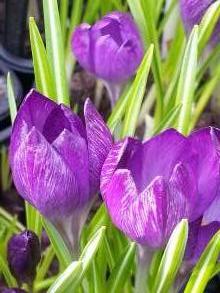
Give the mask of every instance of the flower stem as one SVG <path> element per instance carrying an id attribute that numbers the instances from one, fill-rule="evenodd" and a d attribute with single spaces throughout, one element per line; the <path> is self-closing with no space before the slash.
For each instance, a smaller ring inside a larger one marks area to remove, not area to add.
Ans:
<path id="1" fill-rule="evenodd" d="M 147 292 L 149 293 L 150 291 L 147 282 L 149 269 L 151 262 L 153 254 L 153 253 L 149 248 L 138 245 L 138 251 L 137 268 L 135 282 L 135 293 Z"/>
<path id="2" fill-rule="evenodd" d="M 121 84 L 117 84 L 109 82 L 103 81 L 103 83 L 105 86 L 108 92 L 110 99 L 112 109 L 113 108 L 117 101 L 119 97 L 121 92 L 122 86 Z"/>

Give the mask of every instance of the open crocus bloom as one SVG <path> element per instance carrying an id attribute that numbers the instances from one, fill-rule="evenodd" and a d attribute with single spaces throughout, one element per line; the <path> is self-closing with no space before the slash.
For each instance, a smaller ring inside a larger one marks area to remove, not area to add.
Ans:
<path id="1" fill-rule="evenodd" d="M 73 53 L 81 65 L 81 66 L 98 77 L 112 83 L 120 83 L 131 77 L 135 72 L 142 59 L 143 53 L 143 47 L 137 27 L 132 18 L 129 14 L 120 12 L 111 12 L 98 21 L 92 26 L 84 23 L 77 27 L 73 35 L 72 42 Z"/>
<path id="2" fill-rule="evenodd" d="M 174 228 L 181 219 L 186 218 L 193 221 L 200 217 L 211 203 L 216 196 L 220 182 L 220 161 L 218 151 L 219 145 L 218 138 L 220 134 L 219 130 L 211 128 L 205 128 L 191 134 L 189 137 L 185 137 L 173 129 L 169 129 L 155 137 L 143 143 L 137 139 L 129 138 L 115 144 L 111 150 L 103 166 L 101 176 L 101 192 L 111 217 L 116 226 L 132 239 L 143 245 L 149 246 L 152 248 L 160 248 L 166 243 Z"/>
<path id="3" fill-rule="evenodd" d="M 58 105 L 34 90 L 31 90 L 25 99 L 20 108 L 14 123 L 11 137 L 10 150 L 10 163 L 14 182 L 18 191 L 21 196 L 40 211 L 43 215 L 51 220 L 64 219 L 83 207 L 99 189 L 99 181 L 101 169 L 105 159 L 111 147 L 112 141 L 111 135 L 107 127 L 101 117 L 88 98 L 85 104 L 84 111 L 85 123 L 67 107 L 63 105 Z"/>
<path id="4" fill-rule="evenodd" d="M 180 0 L 180 8 L 183 21 L 185 27 L 187 31 L 191 31 L 194 25 L 199 24 L 210 5 L 217 1 L 215 0 Z M 212 38 L 212 43 L 215 44 L 220 41 L 220 23 L 219 21 L 214 31 Z"/>

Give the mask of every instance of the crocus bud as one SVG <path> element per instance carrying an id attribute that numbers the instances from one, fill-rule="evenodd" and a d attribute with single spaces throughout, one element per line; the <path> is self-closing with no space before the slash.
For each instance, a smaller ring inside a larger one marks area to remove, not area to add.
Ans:
<path id="1" fill-rule="evenodd" d="M 8 247 L 7 256 L 10 269 L 12 273 L 19 283 L 26 283 L 31 284 L 34 279 L 36 272 L 36 267 L 40 260 L 40 245 L 39 240 L 36 234 L 31 231 L 27 230 L 19 234 L 12 236 L 8 243 Z"/>
<path id="2" fill-rule="evenodd" d="M 189 33 L 191 31 L 194 25 L 199 24 L 210 5 L 214 3 L 217 0 L 180 0 L 180 8 L 183 22 L 186 29 Z M 220 41 L 220 23 L 219 21 L 213 33 L 212 39 L 212 43 L 215 44 Z"/>
<path id="3" fill-rule="evenodd" d="M 14 182 L 20 195 L 43 214 L 47 218 L 53 222 L 67 222 L 67 218 L 77 214 L 81 216 L 83 209 L 87 207 L 99 189 L 99 185 L 101 169 L 105 159 L 112 145 L 112 138 L 109 130 L 89 99 L 85 102 L 84 111 L 84 122 L 67 107 L 63 105 L 59 105 L 35 91 L 31 90 L 25 99 L 19 110 L 14 123 L 11 137 L 10 148 L 10 163 Z M 79 221 L 75 219 L 74 224 Z"/>
<path id="4" fill-rule="evenodd" d="M 128 13 L 116 12 L 111 12 L 98 21 L 92 26 L 88 24 L 84 23 L 77 27 L 72 38 L 72 46 L 73 52 L 80 65 L 99 78 L 107 82 L 109 88 L 112 88 L 112 85 L 117 85 L 122 83 L 131 77 L 135 72 L 142 59 L 143 53 L 143 48 L 141 39 L 137 27 L 132 18 Z"/>
<path id="5" fill-rule="evenodd" d="M 163 247 L 169 238 L 174 228 L 181 220 L 185 218 L 193 221 L 200 217 L 215 198 L 220 185 L 220 169 L 219 146 L 220 130 L 209 128 L 205 128 L 193 133 L 189 137 L 185 137 L 175 130 L 170 129 L 143 143 L 137 139 L 129 138 L 115 144 L 111 150 L 103 166 L 101 177 L 101 189 L 102 195 L 114 224 L 125 233 L 129 237 L 142 245 L 157 249 Z"/>

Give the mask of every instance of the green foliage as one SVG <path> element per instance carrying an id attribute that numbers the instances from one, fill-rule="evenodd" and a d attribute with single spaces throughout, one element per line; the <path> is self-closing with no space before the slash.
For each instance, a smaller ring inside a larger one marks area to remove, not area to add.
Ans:
<path id="1" fill-rule="evenodd" d="M 142 35 L 146 53 L 134 79 L 126 85 L 121 96 L 112 111 L 108 119 L 108 125 L 114 135 L 116 132 L 118 137 L 135 136 L 138 126 L 144 126 L 146 136 L 152 136 L 169 127 L 174 127 L 186 135 L 193 130 L 219 83 L 220 77 L 220 67 L 218 63 L 220 52 L 220 46 L 211 49 L 205 54 L 208 42 L 220 15 L 220 1 L 216 1 L 208 10 L 200 25 L 194 27 L 190 36 L 186 36 L 181 21 L 177 21 L 172 40 L 167 45 L 163 41 L 163 35 L 169 28 L 168 23 L 177 4 L 177 0 L 172 0 L 168 10 L 164 10 L 165 0 L 125 0 L 91 0 L 59 1 L 59 8 L 56 0 L 44 0 L 45 44 L 33 18 L 30 18 L 29 27 L 36 86 L 38 90 L 57 102 L 69 105 L 69 83 L 74 69 L 75 61 L 71 51 L 71 38 L 73 30 L 82 21 L 92 23 L 104 13 L 117 9 L 124 11 L 130 10 L 140 29 Z M 38 268 L 34 286 L 34 292 L 48 289 L 48 292 L 133 292 L 134 280 L 136 272 L 135 244 L 130 242 L 123 234 L 114 227 L 103 203 L 92 216 L 83 228 L 81 239 L 81 254 L 79 258 L 74 260 L 62 237 L 53 225 L 46 220 L 41 218 L 38 212 L 26 203 L 26 227 L 35 231 L 40 235 L 42 227 L 42 223 L 50 239 L 51 244 L 44 253 Z M 182 220 L 174 230 L 164 251 L 160 251 L 155 253 L 146 278 L 150 292 L 167 292 L 174 290 L 175 280 L 182 265 L 188 234 L 188 224 L 186 220 Z M 219 231 L 210 242 L 193 270 L 186 287 L 185 292 L 203 292 L 209 280 L 220 271 L 218 260 L 220 249 Z M 0 207 L 0 272 L 8 285 L 13 286 L 17 285 L 9 270 L 6 259 L 6 247 L 8 238 L 14 233 L 24 229 L 23 225 L 6 211 Z M 1 181 L 3 189 L 7 190 L 11 183 L 9 173 L 6 149 L 1 148 Z M 16 105 L 12 82 L 9 74 L 8 79 L 8 92 L 11 120 L 14 121 L 16 114 Z M 59 272 L 58 276 L 48 277 L 47 272 L 55 257 L 59 261 Z M 167 46 L 167 54 L 162 54 L 163 49 Z M 68 10 L 71 4 L 71 11 Z"/>

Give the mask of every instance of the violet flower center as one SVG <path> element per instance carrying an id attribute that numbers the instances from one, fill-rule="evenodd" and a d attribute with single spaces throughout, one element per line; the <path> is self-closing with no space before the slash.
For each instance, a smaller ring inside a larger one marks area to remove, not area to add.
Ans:
<path id="1" fill-rule="evenodd" d="M 122 36 L 120 30 L 120 23 L 116 20 L 111 19 L 111 20 L 106 26 L 101 29 L 101 33 L 103 36 L 108 35 L 112 36 L 111 37 L 116 43 L 119 47 L 123 44 L 123 41 Z"/>

